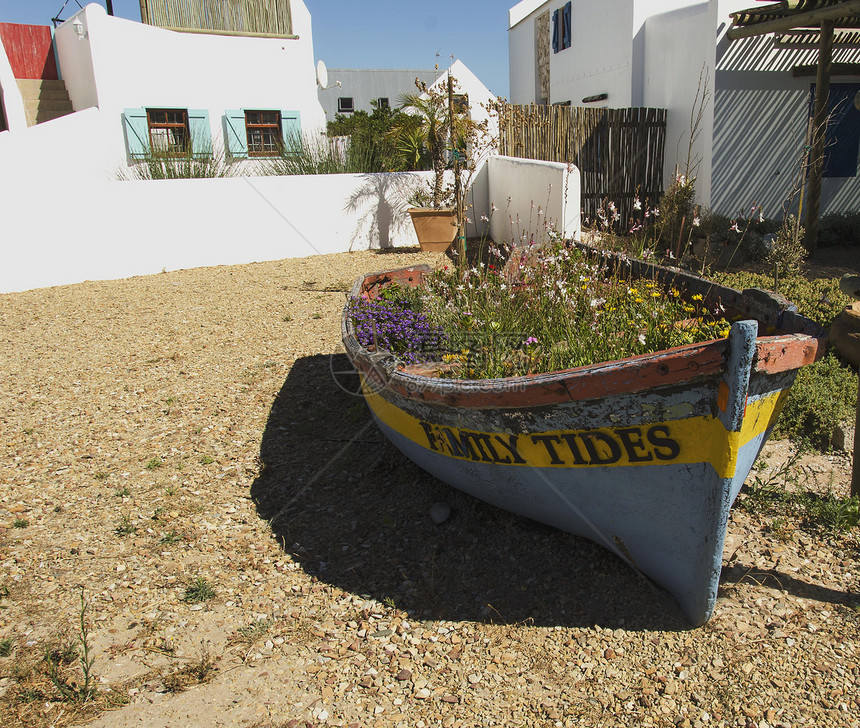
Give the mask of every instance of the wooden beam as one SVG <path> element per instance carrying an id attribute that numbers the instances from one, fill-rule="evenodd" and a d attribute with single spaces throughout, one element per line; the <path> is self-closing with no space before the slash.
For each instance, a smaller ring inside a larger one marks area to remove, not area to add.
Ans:
<path id="1" fill-rule="evenodd" d="M 832 47 L 834 31 L 834 20 L 829 20 L 821 22 L 821 43 L 819 53 L 810 157 L 810 169 L 808 185 L 808 200 L 806 218 L 806 234 L 805 247 L 811 252 L 815 250 L 817 243 L 817 230 L 820 211 L 821 191 L 823 177 L 828 103 L 832 58 Z"/>
<path id="2" fill-rule="evenodd" d="M 860 63 L 833 63 L 831 69 L 831 76 L 847 76 L 860 75 Z M 809 64 L 807 65 L 797 65 L 792 68 L 792 73 L 793 77 L 800 77 L 817 76 L 818 65 Z"/>
<path id="3" fill-rule="evenodd" d="M 149 19 L 147 7 L 147 0 L 139 0 L 140 7 L 141 21 L 143 23 L 149 24 Z"/>
<path id="4" fill-rule="evenodd" d="M 816 26 L 825 21 L 832 21 L 860 14 L 860 0 L 847 0 L 839 5 L 806 12 L 795 13 L 776 20 L 759 22 L 746 26 L 732 26 L 726 33 L 726 37 L 730 40 L 756 36 L 798 28 Z"/>

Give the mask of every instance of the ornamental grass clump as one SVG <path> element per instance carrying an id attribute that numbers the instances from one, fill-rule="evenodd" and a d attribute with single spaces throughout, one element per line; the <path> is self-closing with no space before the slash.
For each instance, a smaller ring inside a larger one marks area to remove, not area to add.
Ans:
<path id="1" fill-rule="evenodd" d="M 407 335 L 400 316 L 392 326 L 392 300 L 381 303 L 366 302 L 352 315 L 360 342 L 372 341 L 386 349 L 384 334 L 395 328 L 397 336 L 389 349 L 407 362 L 416 361 L 400 354 L 409 335 L 420 341 L 427 331 L 434 331 L 434 343 L 448 345 L 435 359 L 425 346 L 423 361 L 440 361 L 439 375 L 471 380 L 543 373 L 638 355 L 728 336 L 730 325 L 719 310 L 708 310 L 700 293 L 686 299 L 677 288 L 664 289 L 653 280 L 630 278 L 588 252 L 560 242 L 545 247 L 514 248 L 502 266 L 503 251 L 490 250 L 497 263 L 479 263 L 474 267 L 445 268 L 430 275 L 424 288 L 396 311 L 419 315 L 423 330 Z M 375 329 L 376 340 L 369 338 Z"/>

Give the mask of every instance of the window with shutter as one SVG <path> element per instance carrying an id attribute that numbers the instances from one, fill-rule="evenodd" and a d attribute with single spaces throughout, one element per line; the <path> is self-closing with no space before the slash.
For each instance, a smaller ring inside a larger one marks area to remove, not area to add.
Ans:
<path id="1" fill-rule="evenodd" d="M 572 39 L 572 21 L 571 17 L 572 9 L 572 3 L 568 2 L 562 9 L 561 48 L 563 50 L 571 47 Z"/>
<path id="2" fill-rule="evenodd" d="M 241 110 L 227 110 L 223 119 L 223 131 L 226 150 L 230 157 L 234 158 L 243 158 L 248 156 L 247 133 L 245 126 L 245 111 Z"/>
<path id="3" fill-rule="evenodd" d="M 122 115 L 127 151 L 130 159 L 141 159 L 147 157 L 150 149 L 149 134 L 146 108 L 125 108 Z"/>

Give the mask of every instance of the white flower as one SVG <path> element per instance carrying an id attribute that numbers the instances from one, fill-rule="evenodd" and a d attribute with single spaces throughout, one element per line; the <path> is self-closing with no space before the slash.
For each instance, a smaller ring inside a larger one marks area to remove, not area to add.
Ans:
<path id="1" fill-rule="evenodd" d="M 700 226 L 700 218 L 697 216 L 693 218 L 692 224 L 695 228 L 696 227 Z"/>
<path id="2" fill-rule="evenodd" d="M 633 208 L 635 210 L 641 210 L 642 208 L 642 204 L 638 197 L 634 199 Z"/>
<path id="3" fill-rule="evenodd" d="M 494 203 L 491 203 L 491 212 L 495 212 L 498 208 L 496 207 Z"/>
<path id="4" fill-rule="evenodd" d="M 486 214 L 482 214 L 480 219 L 484 222 L 489 222 L 489 218 Z"/>
<path id="5" fill-rule="evenodd" d="M 638 340 L 641 345 L 645 345 L 646 340 L 644 334 L 639 334 L 638 339 Z"/>

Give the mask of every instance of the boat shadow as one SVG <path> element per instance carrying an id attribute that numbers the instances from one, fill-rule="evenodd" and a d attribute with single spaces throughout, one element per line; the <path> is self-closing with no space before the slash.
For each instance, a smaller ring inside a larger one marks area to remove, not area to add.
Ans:
<path id="1" fill-rule="evenodd" d="M 495 508 L 456 490 L 421 470 L 391 445 L 378 430 L 358 390 L 358 379 L 345 354 L 307 356 L 296 361 L 273 403 L 260 447 L 260 474 L 250 489 L 260 518 L 266 520 L 283 548 L 309 575 L 349 593 L 384 602 L 408 612 L 413 619 L 462 620 L 498 623 L 680 631 L 691 628 L 671 596 L 644 578 L 611 553 L 589 541 Z M 850 595 L 805 582 L 780 572 L 769 573 L 765 582 L 757 570 L 758 582 L 795 595 L 832 603 L 847 603 Z M 720 592 L 750 575 L 735 565 L 723 568 Z M 444 503 L 452 513 L 438 525 L 429 514 L 436 503 Z"/>
<path id="2" fill-rule="evenodd" d="M 671 596 L 643 578 L 614 555 L 588 541 L 501 510 L 461 493 L 424 472 L 389 444 L 377 428 L 362 397 L 356 393 L 358 379 L 345 355 L 319 355 L 297 359 L 272 406 L 260 447 L 261 470 L 250 491 L 260 518 L 266 520 L 283 548 L 308 573 L 347 592 L 388 603 L 408 612 L 413 619 L 463 620 L 544 626 L 595 626 L 633 630 L 685 630 L 690 628 Z M 429 514 L 435 503 L 445 503 L 452 513 L 438 525 Z"/>

